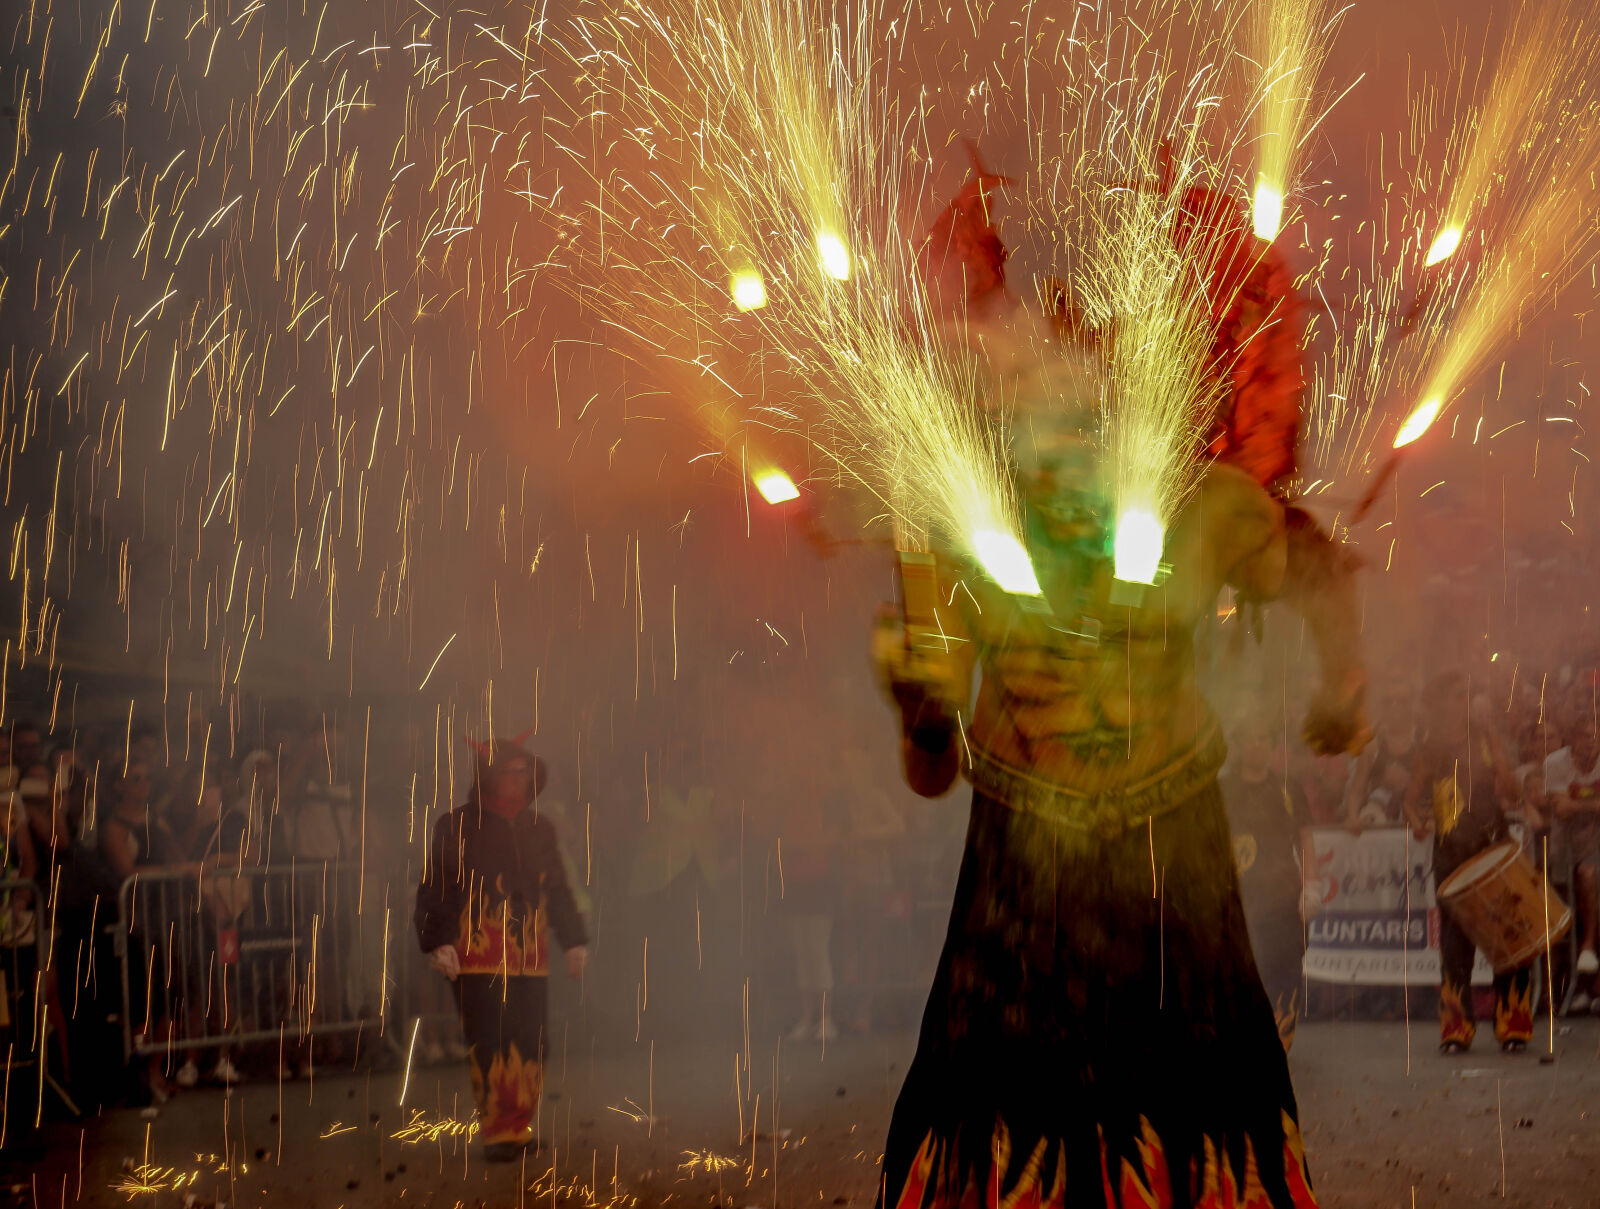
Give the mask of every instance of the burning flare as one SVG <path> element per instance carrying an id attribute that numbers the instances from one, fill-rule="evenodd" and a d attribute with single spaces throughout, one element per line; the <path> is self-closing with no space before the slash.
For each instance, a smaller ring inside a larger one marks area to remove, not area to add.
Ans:
<path id="1" fill-rule="evenodd" d="M 1026 549 L 1018 539 L 1007 532 L 990 529 L 973 532 L 970 542 L 984 571 L 1004 590 L 1016 595 L 1041 596 L 1042 592 Z"/>
<path id="2" fill-rule="evenodd" d="M 754 477 L 754 483 L 760 495 L 770 505 L 774 505 L 792 500 L 799 496 L 799 490 L 789 476 L 780 469 L 771 469 L 757 473 Z"/>
<path id="3" fill-rule="evenodd" d="M 1113 539 L 1114 578 L 1129 583 L 1154 584 L 1164 548 L 1164 527 L 1155 513 L 1146 508 L 1131 507 L 1118 516 Z"/>
<path id="4" fill-rule="evenodd" d="M 1438 397 L 1431 397 L 1415 408 L 1402 424 L 1393 442 L 1393 447 L 1398 449 L 1412 443 L 1421 437 L 1433 423 L 1442 410 L 1442 399 Z"/>

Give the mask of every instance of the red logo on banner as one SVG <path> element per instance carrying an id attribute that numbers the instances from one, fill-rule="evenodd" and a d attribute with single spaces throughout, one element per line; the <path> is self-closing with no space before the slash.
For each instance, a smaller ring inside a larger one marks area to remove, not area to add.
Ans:
<path id="1" fill-rule="evenodd" d="M 238 963 L 240 954 L 239 936 L 237 928 L 233 927 L 219 928 L 217 948 L 219 961 L 224 965 L 234 965 Z"/>

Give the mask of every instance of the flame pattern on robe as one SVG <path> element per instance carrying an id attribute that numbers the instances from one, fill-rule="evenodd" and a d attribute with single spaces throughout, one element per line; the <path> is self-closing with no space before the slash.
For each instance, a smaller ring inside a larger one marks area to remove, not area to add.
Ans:
<path id="1" fill-rule="evenodd" d="M 1252 1142 L 1246 1138 L 1243 1170 L 1237 1174 L 1223 1147 L 1205 1137 L 1203 1155 L 1192 1162 L 1185 1199 L 1177 1199 L 1165 1147 L 1149 1121 L 1142 1117 L 1131 1155 L 1113 1163 L 1102 1133 L 1099 1159 L 1105 1209 L 1286 1209 L 1315 1209 L 1317 1201 L 1311 1189 L 1301 1137 L 1295 1120 L 1286 1111 L 1282 1117 L 1284 1140 L 1283 1162 L 1289 1200 L 1275 1202 L 1262 1182 Z M 1050 1142 L 1041 1138 L 1016 1177 L 1003 1190 L 1000 1181 L 1010 1165 L 1012 1143 L 1005 1122 L 997 1122 L 991 1144 L 989 1174 L 981 1188 L 973 1171 L 962 1177 L 953 1146 L 930 1133 L 923 1142 L 898 1197 L 892 1202 L 896 1209 L 1066 1209 L 1066 1147 L 1056 1142 L 1052 1178 L 1044 1180 Z"/>
<path id="2" fill-rule="evenodd" d="M 501 878 L 497 877 L 493 891 L 480 883 L 470 895 L 460 914 L 457 944 L 462 973 L 501 974 L 509 976 L 543 976 L 548 974 L 545 903 L 542 895 L 533 910 L 518 896 L 506 896 Z"/>
<path id="3" fill-rule="evenodd" d="M 481 1068 L 477 1047 L 473 1048 L 470 1059 L 470 1074 L 483 1140 L 487 1144 L 501 1143 L 528 1144 L 534 1137 L 533 1122 L 542 1094 L 543 1062 L 523 1058 L 517 1045 L 513 1041 L 504 1052 L 493 1052 L 487 1075 Z"/>

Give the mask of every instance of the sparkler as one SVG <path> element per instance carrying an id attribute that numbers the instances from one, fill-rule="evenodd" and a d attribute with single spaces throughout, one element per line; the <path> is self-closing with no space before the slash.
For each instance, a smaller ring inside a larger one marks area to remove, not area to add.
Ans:
<path id="1" fill-rule="evenodd" d="M 1253 195 L 1252 214 L 1254 235 L 1269 242 L 1276 238 L 1282 226 L 1285 201 L 1297 181 L 1305 141 L 1315 123 L 1308 124 L 1320 72 L 1331 36 L 1344 10 L 1330 16 L 1328 0 L 1260 0 L 1251 6 L 1250 28 L 1260 79 L 1255 105 L 1257 179 Z"/>
<path id="2" fill-rule="evenodd" d="M 1476 373 L 1491 364 L 1511 332 L 1596 260 L 1600 235 L 1587 213 L 1594 175 L 1600 168 L 1599 125 L 1590 81 L 1598 62 L 1592 41 L 1571 25 L 1569 6 L 1557 3 L 1520 15 L 1484 99 L 1467 128 L 1466 151 L 1450 190 L 1446 225 L 1428 246 L 1424 266 L 1441 266 L 1457 251 L 1469 221 L 1484 249 L 1480 264 L 1462 266 L 1447 290 L 1420 299 L 1418 332 L 1395 372 L 1397 390 L 1420 400 L 1400 424 L 1392 443 L 1394 449 L 1356 510 L 1362 517 L 1398 464 L 1400 452 L 1422 438 Z M 1585 50 L 1551 61 L 1548 47 L 1564 39 Z"/>
<path id="3" fill-rule="evenodd" d="M 1207 364 L 1212 339 L 1207 302 L 1184 259 L 1171 242 L 1172 198 L 1148 191 L 1129 194 L 1100 231 L 1101 239 L 1089 256 L 1095 275 L 1089 279 L 1091 305 L 1118 325 L 1108 360 L 1109 389 L 1103 409 L 1103 433 L 1114 493 L 1114 560 L 1117 579 L 1153 584 L 1166 530 L 1200 479 L 1195 446 L 1220 392 Z"/>
<path id="4" fill-rule="evenodd" d="M 655 290 L 598 270 L 585 278 L 584 297 L 621 327 L 661 344 L 655 333 L 684 326 L 684 312 L 713 295 L 700 284 L 716 275 L 731 282 L 735 302 L 774 357 L 783 382 L 821 421 L 811 438 L 846 478 L 862 484 L 887 507 L 902 541 L 918 548 L 933 534 L 974 558 L 978 534 L 1007 534 L 1020 546 L 1016 506 L 1000 453 L 1004 443 L 978 405 L 977 352 L 938 333 L 915 269 L 914 241 L 900 224 L 924 177 L 908 178 L 905 153 L 891 151 L 897 121 L 882 89 L 880 58 L 896 36 L 862 10 L 831 20 L 822 4 L 769 5 L 756 0 L 716 0 L 712 3 L 624 4 L 625 22 L 585 18 L 569 54 L 579 64 L 604 62 L 617 81 L 606 85 L 604 113 L 615 116 L 619 131 L 648 129 L 652 160 L 673 160 L 703 183 L 691 195 L 665 184 L 658 168 L 648 199 L 636 180 L 625 190 L 602 181 L 607 212 L 675 236 L 649 256 L 653 278 L 677 283 Z M 763 265 L 765 307 L 739 281 L 751 263 Z M 717 331 L 720 317 L 704 309 L 693 316 L 698 331 Z M 642 65 L 669 62 L 674 88 Z"/>
<path id="5" fill-rule="evenodd" d="M 1129 583 L 1152 583 L 1158 574 L 1166 532 L 1205 473 L 1199 445 L 1212 423 L 1228 366 L 1212 358 L 1216 327 L 1260 254 L 1241 245 L 1228 197 L 1233 191 L 1222 167 L 1240 153 L 1239 134 L 1219 119 L 1217 100 L 1230 29 L 1197 36 L 1191 55 L 1201 66 L 1180 66 L 1167 40 L 1135 25 L 1113 23 L 1079 40 L 1089 61 L 1079 77 L 1088 81 L 1062 110 L 1056 143 L 1033 169 L 1033 180 L 1050 183 L 1030 196 L 1036 226 L 1055 234 L 1054 271 L 1103 339 L 1104 381 L 1097 398 L 1099 451 L 1113 515 L 1112 548 L 1115 577 Z M 1297 44 L 1297 54 L 1311 55 L 1316 38 L 1307 32 Z M 1308 98 L 1311 85 L 1302 80 L 1295 95 Z M 1277 106 L 1298 112 L 1289 97 Z"/>
<path id="6" fill-rule="evenodd" d="M 1538 130 L 1542 117 L 1560 97 L 1565 85 L 1561 60 L 1552 60 L 1550 48 L 1557 45 L 1570 8 L 1566 0 L 1551 0 L 1546 4 L 1521 6 L 1482 104 L 1457 130 L 1463 132 L 1450 141 L 1461 146 L 1459 166 L 1452 176 L 1440 227 L 1424 258 L 1425 268 L 1440 264 L 1455 254 L 1469 225 L 1480 213 L 1498 184 L 1531 149 L 1536 155 L 1552 150 L 1548 131 Z"/>

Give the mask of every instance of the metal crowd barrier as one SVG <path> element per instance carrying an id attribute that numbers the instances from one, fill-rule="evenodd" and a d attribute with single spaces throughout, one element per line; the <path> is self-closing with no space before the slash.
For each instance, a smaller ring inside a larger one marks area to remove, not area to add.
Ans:
<path id="1" fill-rule="evenodd" d="M 351 974 L 360 957 L 357 865 L 310 862 L 266 867 L 189 865 L 140 869 L 120 885 L 115 943 L 121 973 L 124 1049 L 127 1057 L 252 1042 L 294 1040 L 308 1036 L 358 1032 L 365 1022 Z"/>
<path id="2" fill-rule="evenodd" d="M 35 984 L 44 967 L 48 926 L 40 887 L 31 879 L 11 875 L 0 879 L 0 987 L 0 1049 L 5 1051 L 9 1069 L 31 1066 L 39 1060 L 41 1048 L 41 1023 Z"/>
<path id="3" fill-rule="evenodd" d="M 32 1070 L 40 1102 L 48 1089 L 73 1116 L 82 1115 L 49 1065 L 52 1024 L 60 1022 L 60 1006 L 51 999 L 49 978 L 51 920 L 45 895 L 35 880 L 14 876 L 0 879 L 0 1035 L 0 1049 L 5 1055 L 6 1082 L 0 1100 L 9 1095 L 12 1086 L 21 1087 L 20 1072 Z M 0 1143 L 4 1142 L 4 1123 L 0 1116 Z"/>

